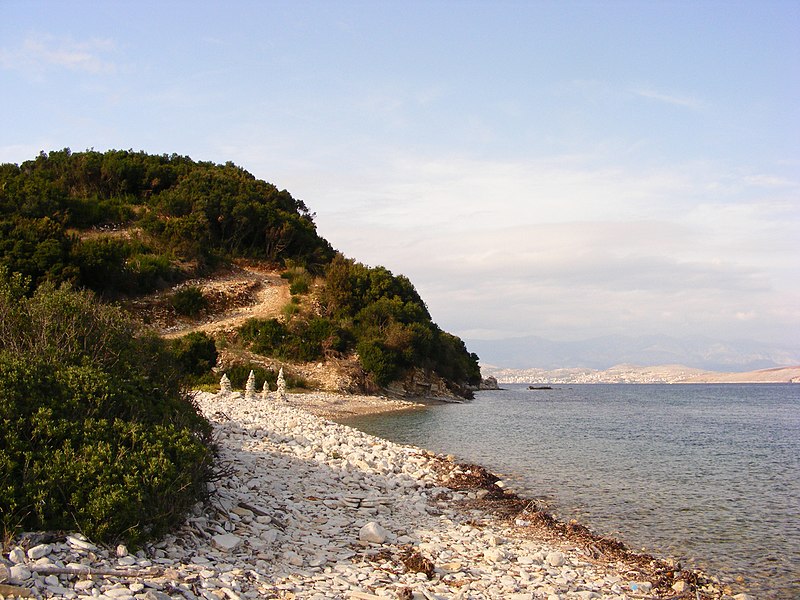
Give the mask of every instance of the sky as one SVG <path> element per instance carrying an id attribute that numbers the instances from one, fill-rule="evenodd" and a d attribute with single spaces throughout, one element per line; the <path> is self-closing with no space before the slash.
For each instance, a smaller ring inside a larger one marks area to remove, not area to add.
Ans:
<path id="1" fill-rule="evenodd" d="M 482 2 L 466 1 L 109 2 L 0 0 L 0 162 L 22 163 L 47 150 L 130 149 L 238 165 L 304 201 L 315 214 L 319 232 L 348 257 L 410 277 L 441 327 L 466 339 L 496 339 L 529 335 L 565 341 L 615 334 L 700 335 L 722 340 L 746 339 L 800 348 L 800 7 L 799 1 Z"/>

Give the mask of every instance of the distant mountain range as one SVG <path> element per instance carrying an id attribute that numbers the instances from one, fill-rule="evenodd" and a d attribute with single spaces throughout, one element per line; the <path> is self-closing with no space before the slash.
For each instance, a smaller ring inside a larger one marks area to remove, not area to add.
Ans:
<path id="1" fill-rule="evenodd" d="M 482 363 L 513 369 L 541 369 L 582 368 L 604 370 L 620 364 L 649 365 L 680 365 L 701 370 L 725 372 L 738 372 L 796 365 L 800 365 L 800 347 L 782 347 L 749 340 L 723 341 L 702 337 L 679 339 L 664 335 L 634 336 L 611 335 L 579 341 L 560 342 L 532 336 L 494 340 L 465 339 L 468 349 L 478 354 Z"/>

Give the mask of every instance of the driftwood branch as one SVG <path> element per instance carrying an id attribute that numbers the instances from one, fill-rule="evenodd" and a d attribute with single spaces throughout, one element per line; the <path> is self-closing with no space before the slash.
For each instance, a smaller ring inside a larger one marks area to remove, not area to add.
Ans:
<path id="1" fill-rule="evenodd" d="M 134 570 L 130 569 L 110 569 L 87 567 L 60 567 L 53 565 L 32 565 L 28 567 L 30 571 L 44 575 L 70 575 L 84 577 L 93 576 L 91 575 L 126 578 L 149 578 L 158 577 L 164 574 L 163 569 L 153 567 L 145 569 Z"/>
<path id="2" fill-rule="evenodd" d="M 248 510 L 252 512 L 257 516 L 270 516 L 269 514 L 258 508 L 250 504 L 243 501 L 238 502 L 238 507 Z"/>

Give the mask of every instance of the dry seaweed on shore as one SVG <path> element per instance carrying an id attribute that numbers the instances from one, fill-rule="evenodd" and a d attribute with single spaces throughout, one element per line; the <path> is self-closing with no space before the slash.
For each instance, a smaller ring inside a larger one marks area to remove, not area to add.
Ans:
<path id="1" fill-rule="evenodd" d="M 425 557 L 417 550 L 412 547 L 408 547 L 400 556 L 400 561 L 404 566 L 408 572 L 424 573 L 429 580 L 434 576 L 435 565 L 431 560 Z"/>
<path id="2" fill-rule="evenodd" d="M 624 563 L 629 569 L 630 576 L 645 576 L 650 579 L 657 597 L 678 598 L 685 596 L 672 587 L 679 581 L 687 582 L 687 593 L 697 600 L 709 600 L 721 597 L 714 581 L 701 571 L 682 571 L 680 564 L 670 560 L 663 560 L 646 553 L 632 551 L 620 540 L 600 535 L 574 520 L 565 523 L 539 507 L 536 500 L 525 498 L 503 488 L 501 478 L 479 465 L 454 462 L 438 455 L 433 463 L 441 484 L 451 489 L 461 491 L 476 491 L 475 496 L 458 502 L 466 508 L 478 510 L 494 517 L 512 527 L 517 535 L 530 538 L 542 538 L 571 544 L 581 549 L 589 560 L 598 563 Z"/>

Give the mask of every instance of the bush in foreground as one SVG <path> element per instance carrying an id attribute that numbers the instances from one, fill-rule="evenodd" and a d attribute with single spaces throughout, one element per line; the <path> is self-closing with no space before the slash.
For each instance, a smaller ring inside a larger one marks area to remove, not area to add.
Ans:
<path id="1" fill-rule="evenodd" d="M 20 528 L 79 530 L 96 541 L 124 541 L 134 545 L 171 528 L 204 492 L 211 465 L 210 427 L 180 388 L 180 367 L 161 339 L 141 333 L 119 309 L 97 303 L 91 294 L 43 284 L 32 297 L 25 297 L 23 282 L 0 271 L 0 518 L 6 536 Z"/>
<path id="2" fill-rule="evenodd" d="M 215 340 L 204 332 L 192 332 L 173 341 L 171 345 L 173 353 L 186 374 L 191 378 L 202 377 L 211 371 L 216 364 L 218 356 Z"/>

